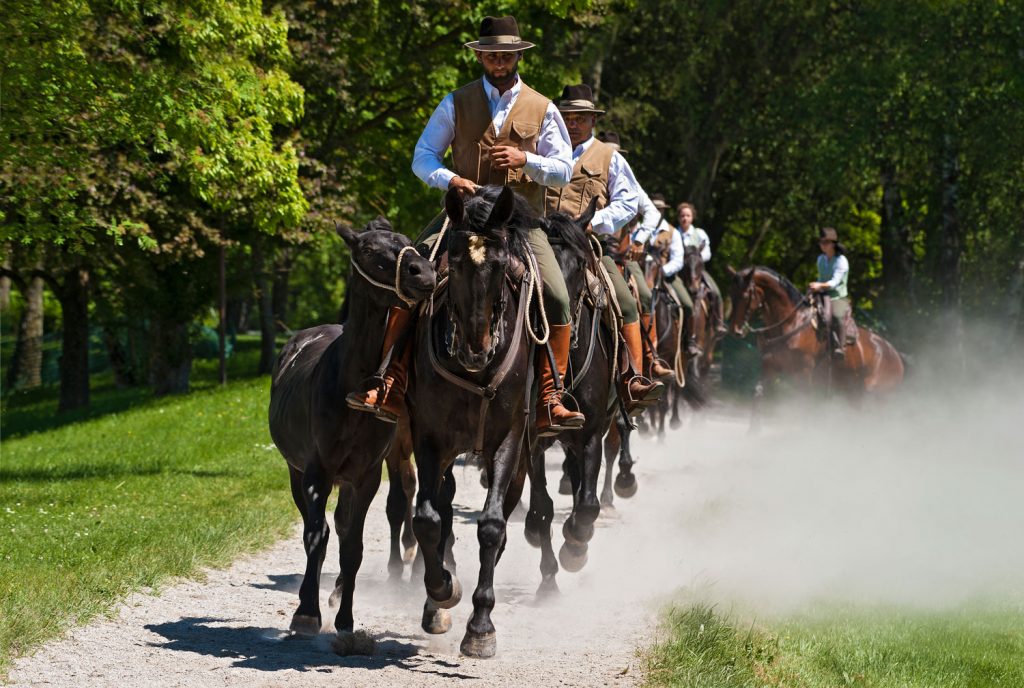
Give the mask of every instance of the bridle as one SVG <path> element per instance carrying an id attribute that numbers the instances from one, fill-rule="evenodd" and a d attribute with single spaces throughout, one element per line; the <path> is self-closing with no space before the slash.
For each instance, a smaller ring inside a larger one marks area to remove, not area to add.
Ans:
<path id="1" fill-rule="evenodd" d="M 412 306 L 416 304 L 418 300 L 406 296 L 402 291 L 401 286 L 401 270 L 403 258 L 407 252 L 416 250 L 415 247 L 410 245 L 402 248 L 399 252 L 396 260 L 394 284 L 390 285 L 379 281 L 370 276 L 359 264 L 354 255 L 351 262 L 356 272 L 362 276 L 367 282 L 376 287 L 393 293 L 408 306 Z"/>
<path id="2" fill-rule="evenodd" d="M 504 314 L 508 295 L 512 285 L 508 272 L 511 261 L 511 253 L 510 260 L 506 262 L 502 273 L 499 299 L 492 311 L 489 331 L 491 344 L 486 355 L 491 358 L 500 345 L 504 328 Z M 450 357 L 454 357 L 457 351 L 459 336 L 459 316 L 452 290 L 450 282 L 445 297 L 450 336 L 447 342 L 447 352 Z"/>
<path id="3" fill-rule="evenodd" d="M 749 322 L 751 315 L 760 312 L 764 307 L 765 302 L 763 297 L 759 295 L 754 278 L 756 269 L 750 273 L 750 283 L 744 291 L 744 299 L 748 305 L 741 329 L 744 337 L 750 334 L 762 334 L 777 327 L 780 327 L 788 322 L 797 314 L 807 301 L 806 297 L 802 298 L 784 318 L 773 324 L 758 328 L 750 327 Z"/>

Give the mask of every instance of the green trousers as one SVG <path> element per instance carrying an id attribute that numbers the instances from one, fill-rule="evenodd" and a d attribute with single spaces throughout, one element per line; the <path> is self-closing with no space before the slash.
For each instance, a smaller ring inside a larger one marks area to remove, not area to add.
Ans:
<path id="1" fill-rule="evenodd" d="M 546 234 L 539 228 L 533 228 L 528 233 L 528 242 L 535 255 L 543 286 L 544 308 L 550 325 L 566 325 L 570 323 L 570 308 L 568 292 L 561 270 L 552 250 Z M 428 224 L 419 237 L 419 245 L 432 248 L 444 221 L 443 212 Z"/>
<path id="2" fill-rule="evenodd" d="M 683 280 L 678 273 L 670 278 L 664 280 L 665 285 L 673 291 L 679 299 L 688 317 L 692 317 L 693 309 L 693 303 L 691 295 L 684 285 Z"/>
<path id="3" fill-rule="evenodd" d="M 651 313 L 652 297 L 652 293 L 646 281 L 646 278 L 638 262 L 630 260 L 626 262 L 626 269 L 630 275 L 634 277 L 638 290 L 642 312 L 647 313 Z"/>
<path id="4" fill-rule="evenodd" d="M 626 282 L 612 258 L 608 256 L 603 256 L 600 261 L 610 278 L 615 294 L 616 299 L 621 309 L 624 323 L 633 323 L 639 321 L 639 309 L 636 300 L 630 291 Z"/>

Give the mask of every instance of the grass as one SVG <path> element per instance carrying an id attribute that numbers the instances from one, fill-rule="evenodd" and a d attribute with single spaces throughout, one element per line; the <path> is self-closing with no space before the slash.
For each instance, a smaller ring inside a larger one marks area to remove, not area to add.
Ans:
<path id="1" fill-rule="evenodd" d="M 250 364 L 245 352 L 233 362 L 235 382 L 222 389 L 215 384 L 217 362 L 198 362 L 194 377 L 196 391 L 186 396 L 155 398 L 145 390 L 116 390 L 111 383 L 95 384 L 93 407 L 77 415 L 56 415 L 56 389 L 46 389 L 8 399 L 3 414 L 4 437 L 0 451 L 0 645 L 0 681 L 14 659 L 70 627 L 111 610 L 126 594 L 144 587 L 158 587 L 173 577 L 195 575 L 202 567 L 225 565 L 241 553 L 264 547 L 285 534 L 298 517 L 291 500 L 285 464 L 271 442 L 266 424 L 269 378 L 239 379 Z"/>
<path id="2" fill-rule="evenodd" d="M 702 604 L 670 610 L 664 627 L 668 637 L 647 654 L 646 674 L 648 685 L 696 688 L 826 687 L 847 686 L 882 688 L 978 688 L 1024 686 L 1024 615 L 1018 610 L 964 609 L 939 613 L 888 609 L 852 611 L 834 608 L 801 615 L 744 623 Z"/>

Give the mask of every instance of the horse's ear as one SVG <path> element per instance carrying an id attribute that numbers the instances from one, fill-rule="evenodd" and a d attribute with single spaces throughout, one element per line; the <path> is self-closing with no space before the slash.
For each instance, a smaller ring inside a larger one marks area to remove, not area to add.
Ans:
<path id="1" fill-rule="evenodd" d="M 727 264 L 726 268 L 727 272 L 728 275 L 732 278 L 736 278 L 737 274 L 737 272 L 732 266 Z"/>
<path id="2" fill-rule="evenodd" d="M 504 226 L 512 216 L 515 208 L 515 195 L 513 190 L 509 187 L 505 185 L 502 189 L 484 225 L 484 230 L 493 230 Z"/>
<path id="3" fill-rule="evenodd" d="M 352 228 L 346 225 L 341 225 L 335 222 L 336 230 L 337 234 L 351 247 L 355 244 L 358 235 Z"/>
<path id="4" fill-rule="evenodd" d="M 386 231 L 393 232 L 394 230 L 390 222 L 383 216 L 379 215 L 367 224 L 365 231 Z"/>
<path id="5" fill-rule="evenodd" d="M 576 221 L 581 228 L 585 230 L 591 223 L 593 218 L 596 213 L 598 198 L 596 194 L 591 200 L 589 204 L 581 216 Z"/>
<path id="6" fill-rule="evenodd" d="M 463 220 L 465 207 L 461 193 L 457 188 L 453 187 L 447 191 L 445 198 L 445 207 L 446 213 L 452 225 L 457 226 L 461 224 Z"/>

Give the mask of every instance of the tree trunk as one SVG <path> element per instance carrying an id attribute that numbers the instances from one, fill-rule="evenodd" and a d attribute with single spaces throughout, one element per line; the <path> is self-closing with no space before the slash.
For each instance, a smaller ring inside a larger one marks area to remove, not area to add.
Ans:
<path id="1" fill-rule="evenodd" d="M 880 246 L 882 254 L 882 280 L 886 299 L 898 306 L 912 304 L 916 301 L 913 289 L 913 256 L 911 252 L 911 236 L 903 210 L 902 197 L 896 179 L 895 165 L 887 163 L 882 166 L 881 179 L 883 190 L 880 235 Z"/>
<path id="2" fill-rule="evenodd" d="M 110 325 L 104 323 L 102 327 L 103 339 L 113 374 L 116 386 L 120 389 L 140 384 L 141 380 L 131 349 L 130 334 L 128 342 L 123 342 L 120 336 L 120 332 Z"/>
<path id="3" fill-rule="evenodd" d="M 258 307 L 261 336 L 261 351 L 258 374 L 269 374 L 272 370 L 276 353 L 275 339 L 276 331 L 274 320 L 271 280 L 266 269 L 266 263 L 262 241 L 258 241 L 253 248 L 253 269 Z"/>
<path id="4" fill-rule="evenodd" d="M 272 293 L 272 309 L 276 332 L 288 332 L 289 291 L 290 273 L 293 261 L 291 251 L 285 248 L 275 262 Z"/>
<path id="5" fill-rule="evenodd" d="M 181 322 L 165 316 L 155 315 L 151 325 L 150 350 L 150 381 L 157 396 L 189 392 L 189 381 L 192 358 L 192 350 L 189 338 L 189 323 Z"/>
<path id="6" fill-rule="evenodd" d="M 962 245 L 958 209 L 959 181 L 959 169 L 958 152 L 953 135 L 946 134 L 943 140 L 941 185 L 941 220 L 937 277 L 940 284 L 943 305 L 954 309 L 960 306 L 960 288 Z"/>
<path id="7" fill-rule="evenodd" d="M 88 406 L 90 393 L 89 384 L 89 273 L 83 268 L 68 273 L 56 293 L 62 307 L 62 351 L 60 361 L 60 394 L 58 411 L 65 411 Z"/>
<path id="8" fill-rule="evenodd" d="M 43 307 L 44 279 L 34 276 L 28 279 L 23 293 L 25 304 L 18 329 L 15 347 L 8 373 L 7 385 L 12 389 L 29 389 L 41 386 L 42 354 L 44 318 Z"/>

